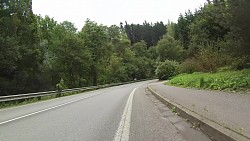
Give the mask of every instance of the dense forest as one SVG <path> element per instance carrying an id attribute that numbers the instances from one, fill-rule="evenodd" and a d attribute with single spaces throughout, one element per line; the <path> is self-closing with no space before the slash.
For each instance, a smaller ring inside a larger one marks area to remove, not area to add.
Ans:
<path id="1" fill-rule="evenodd" d="M 235 69 L 240 69 L 249 68 L 250 56 L 250 8 L 250 1 L 246 0 L 210 0 L 194 12 L 189 11 L 180 15 L 177 23 L 170 22 L 165 24 L 163 22 L 149 23 L 146 21 L 142 24 L 130 24 L 121 22 L 119 26 L 114 25 L 109 27 L 87 19 L 82 29 L 78 31 L 74 24 L 68 21 L 59 23 L 49 16 L 41 17 L 43 16 L 33 14 L 31 0 L 1 0 L 0 13 L 0 95 L 6 95 L 39 91 L 54 90 L 58 84 L 61 88 L 70 88 L 129 81 L 136 79 L 145 79 L 158 77 L 160 79 L 166 79 L 179 73 L 191 73 L 196 71 L 205 72 L 215 72 L 222 67 L 229 67 Z"/>

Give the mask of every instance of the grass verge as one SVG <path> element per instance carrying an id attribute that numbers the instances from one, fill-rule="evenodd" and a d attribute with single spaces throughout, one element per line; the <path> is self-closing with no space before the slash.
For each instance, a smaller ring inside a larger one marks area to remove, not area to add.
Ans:
<path id="1" fill-rule="evenodd" d="M 214 73 L 204 73 L 196 72 L 192 74 L 181 74 L 173 78 L 165 84 L 176 86 L 187 87 L 201 89 L 218 90 L 223 91 L 236 92 L 240 92 L 249 93 L 250 91 L 250 69 L 244 69 L 246 70 L 236 71 L 225 71 Z"/>

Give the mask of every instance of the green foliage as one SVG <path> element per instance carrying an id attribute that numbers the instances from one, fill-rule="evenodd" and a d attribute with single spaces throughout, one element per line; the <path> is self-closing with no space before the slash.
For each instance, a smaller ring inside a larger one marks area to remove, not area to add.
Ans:
<path id="1" fill-rule="evenodd" d="M 59 83 L 56 85 L 58 90 L 67 89 L 67 85 L 65 83 L 63 79 L 61 79 Z"/>
<path id="2" fill-rule="evenodd" d="M 22 5 L 21 12 L 15 1 L 8 1 L 4 2 L 8 7 L 1 8 L 0 23 L 1 26 L 0 31 L 0 60 L 0 91 L 1 95 L 5 95 L 30 92 L 50 90 L 56 89 L 56 86 L 62 85 L 61 88 L 83 87 L 84 86 L 111 83 L 127 81 L 135 79 L 145 79 L 154 76 L 155 63 L 154 59 L 158 56 L 155 52 L 151 53 L 147 47 L 147 43 L 142 41 L 132 46 L 129 39 L 123 27 L 113 26 L 107 27 L 96 23 L 87 19 L 84 26 L 79 33 L 72 22 L 66 21 L 58 24 L 54 19 L 47 16 L 43 17 L 34 15 L 30 9 L 31 5 L 27 6 Z M 23 18 L 20 13 L 27 13 Z"/>
<path id="3" fill-rule="evenodd" d="M 159 63 L 155 72 L 156 72 L 156 74 L 160 80 L 166 80 L 178 74 L 179 72 L 179 63 L 178 63 L 174 61 L 167 60 L 164 62 Z"/>
<path id="4" fill-rule="evenodd" d="M 127 75 L 129 74 L 127 74 L 125 65 L 123 63 L 123 59 L 119 57 L 115 54 L 112 54 L 109 60 L 105 66 L 105 68 L 101 74 L 99 81 L 100 81 L 100 84 L 104 84 L 115 83 L 125 81 L 127 81 L 128 76 Z"/>
<path id="5" fill-rule="evenodd" d="M 136 56 L 139 57 L 148 56 L 147 46 L 146 42 L 142 40 L 142 41 L 135 43 L 132 47 L 132 49 Z"/>
<path id="6" fill-rule="evenodd" d="M 190 36 L 189 34 L 190 30 L 189 26 L 193 23 L 197 16 L 190 11 L 184 13 L 186 14 L 184 15 L 181 14 L 178 19 L 178 23 L 174 26 L 173 27 L 173 28 L 175 32 L 173 37 L 181 42 L 182 46 L 186 49 L 188 49 L 188 47 L 190 43 Z"/>
<path id="7" fill-rule="evenodd" d="M 167 59 L 172 60 L 181 61 L 185 56 L 185 52 L 179 41 L 174 39 L 174 38 L 168 35 L 164 35 L 164 37 L 158 42 L 156 48 L 157 46 L 157 49 L 159 56 L 160 61 L 163 61 Z"/>
<path id="8" fill-rule="evenodd" d="M 148 55 L 150 56 L 148 56 L 150 59 L 155 60 L 158 58 L 157 47 L 150 47 L 148 50 Z"/>
<path id="9" fill-rule="evenodd" d="M 250 66 L 250 62 L 248 62 L 248 56 L 241 56 L 243 57 L 234 58 L 232 61 L 232 67 L 237 70 L 241 70 L 245 68 L 249 68 Z"/>
<path id="10" fill-rule="evenodd" d="M 115 25 L 108 27 L 87 19 L 81 31 L 78 31 L 73 23 L 66 21 L 59 23 L 48 16 L 43 17 L 33 14 L 32 9 L 31 1 L 24 0 L 12 1 L 1 1 L 0 14 L 0 95 L 6 95 L 56 89 L 56 85 L 62 80 L 64 80 L 64 85 L 69 88 L 76 87 L 126 81 L 137 79 L 153 78 L 157 74 L 160 79 L 167 79 L 179 73 L 179 65 L 176 61 L 181 62 L 181 72 L 190 73 L 197 71 L 206 72 L 215 72 L 221 67 L 228 66 L 239 70 L 250 67 L 249 44 L 249 6 L 250 2 L 245 0 L 210 1 L 202 7 L 193 13 L 189 11 L 180 15 L 177 23 L 173 23 L 169 22 L 167 26 L 160 22 L 152 24 L 145 21 L 142 25 L 138 24 L 120 24 L 120 27 Z M 199 87 L 206 87 L 206 78 L 199 78 Z M 163 62 L 157 64 L 157 61 Z"/>
<path id="11" fill-rule="evenodd" d="M 74 87 L 81 87 L 87 84 L 83 81 L 85 78 L 84 73 L 85 75 L 88 71 L 89 70 L 85 69 L 89 67 L 90 59 L 90 54 L 86 48 L 84 46 L 84 42 L 78 38 L 77 37 L 77 36 L 73 34 L 71 35 L 66 35 L 64 40 L 62 41 L 60 45 L 56 50 L 56 54 L 60 54 L 55 58 L 54 62 L 53 62 L 60 76 L 64 79 L 67 86 L 71 88 Z"/>
<path id="12" fill-rule="evenodd" d="M 224 71 L 216 73 L 200 73 L 186 74 L 182 74 L 175 77 L 167 83 L 176 86 L 189 87 L 203 89 L 219 90 L 236 91 L 240 91 L 249 90 L 250 88 L 250 70 L 248 69 L 240 71 Z"/>
<path id="13" fill-rule="evenodd" d="M 184 73 L 192 73 L 196 71 L 205 72 L 216 72 L 219 67 L 225 66 L 229 64 L 229 60 L 227 56 L 217 51 L 213 51 L 212 49 L 204 49 L 202 50 L 192 58 L 190 58 L 181 63 L 181 72 Z"/>
<path id="14" fill-rule="evenodd" d="M 87 19 L 87 20 L 85 23 L 85 25 L 80 33 L 80 37 L 84 40 L 84 46 L 87 47 L 91 54 L 91 56 L 92 62 L 90 67 L 92 70 L 90 74 L 90 78 L 92 75 L 92 81 L 93 85 L 97 85 L 98 83 L 99 71 L 100 71 L 97 65 L 98 65 L 105 55 L 107 47 L 109 47 L 108 44 L 108 34 L 105 27 Z"/>
<path id="15" fill-rule="evenodd" d="M 199 71 L 199 67 L 196 61 L 199 61 L 194 58 L 190 58 L 186 60 L 180 64 L 180 72 L 183 73 L 191 73 Z"/>
<path id="16" fill-rule="evenodd" d="M 124 29 L 127 35 L 130 40 L 132 45 L 135 43 L 139 42 L 142 40 L 146 41 L 147 47 L 154 46 L 157 44 L 157 43 L 166 32 L 166 27 L 163 22 L 158 22 L 154 24 L 151 23 L 151 24 L 146 21 L 142 24 L 144 25 L 136 24 L 128 24 L 126 21 L 125 24 Z"/>
<path id="17" fill-rule="evenodd" d="M 246 59 L 249 64 L 250 60 L 250 50 L 249 46 L 250 42 L 249 37 L 250 39 L 250 27 L 249 29 L 250 21 L 250 14 L 249 16 L 250 11 L 249 7 L 250 5 L 250 1 L 244 0 L 228 0 L 227 3 L 227 15 L 228 19 L 227 26 L 230 27 L 231 31 L 231 33 L 229 36 L 229 40 L 232 42 L 230 43 L 234 42 L 234 45 L 236 44 L 236 46 L 230 46 L 232 47 L 229 49 L 234 57 L 238 57 Z M 250 65 L 247 66 L 249 69 Z"/>
<path id="18" fill-rule="evenodd" d="M 213 50 L 217 50 L 218 51 L 223 50 L 227 47 L 226 45 L 222 46 L 223 45 L 219 42 L 224 41 L 226 36 L 230 30 L 229 29 L 222 21 L 226 21 L 226 18 L 222 16 L 218 16 L 218 9 L 223 7 L 222 5 L 218 6 L 212 3 L 204 5 L 204 6 L 201 10 L 196 12 L 195 19 L 189 26 L 189 39 L 190 37 L 188 50 L 190 55 L 194 55 L 202 49 L 213 48 Z"/>
<path id="19" fill-rule="evenodd" d="M 31 6 L 29 2 L 21 0 L 19 1 L 1 1 L 0 13 L 0 57 L 1 61 L 0 74 L 0 95 L 5 95 L 11 93 L 16 93 L 20 91 L 24 92 L 33 91 L 39 91 L 40 89 L 38 81 L 40 80 L 39 76 L 41 72 L 39 68 L 41 67 L 42 63 L 42 56 L 41 51 L 38 47 L 39 42 L 36 27 L 36 20 L 32 12 Z"/>
<path id="20" fill-rule="evenodd" d="M 177 113 L 177 108 L 176 107 L 172 107 L 172 112 Z"/>

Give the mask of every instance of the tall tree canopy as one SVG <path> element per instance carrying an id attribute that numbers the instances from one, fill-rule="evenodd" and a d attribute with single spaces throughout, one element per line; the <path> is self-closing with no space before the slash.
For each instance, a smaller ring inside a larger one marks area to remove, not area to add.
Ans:
<path id="1" fill-rule="evenodd" d="M 124 28 L 132 44 L 139 42 L 142 40 L 144 40 L 147 44 L 148 47 L 153 46 L 155 46 L 157 43 L 166 32 L 166 27 L 163 22 L 158 22 L 154 24 L 151 23 L 151 24 L 145 21 L 143 24 L 144 25 L 136 24 L 128 24 L 126 21 L 125 24 Z"/>

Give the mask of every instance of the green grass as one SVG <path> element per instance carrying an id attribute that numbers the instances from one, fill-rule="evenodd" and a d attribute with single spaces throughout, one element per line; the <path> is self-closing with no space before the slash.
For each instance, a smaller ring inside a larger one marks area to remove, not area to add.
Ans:
<path id="1" fill-rule="evenodd" d="M 236 71 L 225 71 L 214 73 L 204 73 L 196 72 L 192 74 L 181 74 L 173 78 L 168 82 L 166 84 L 175 86 L 188 87 L 200 89 L 220 90 L 226 91 L 237 92 L 249 92 L 250 90 L 250 69 L 244 69 L 246 70 Z"/>

